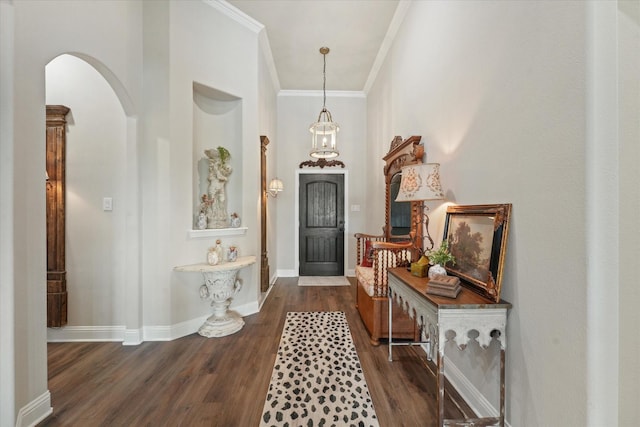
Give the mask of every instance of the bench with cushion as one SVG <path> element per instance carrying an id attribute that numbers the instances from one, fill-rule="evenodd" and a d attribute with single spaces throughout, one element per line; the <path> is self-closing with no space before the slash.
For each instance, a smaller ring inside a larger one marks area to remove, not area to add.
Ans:
<path id="1" fill-rule="evenodd" d="M 356 307 L 365 326 L 370 335 L 370 340 L 373 345 L 379 345 L 381 339 L 388 339 L 388 313 L 387 280 L 387 268 L 401 266 L 410 264 L 412 253 L 412 242 L 387 242 L 385 236 L 380 236 L 358 233 L 354 235 L 357 243 L 357 262 L 355 270 L 357 284 L 356 289 Z M 420 336 L 415 321 L 408 316 L 398 305 L 393 310 L 393 339 L 409 339 L 417 341 Z"/>

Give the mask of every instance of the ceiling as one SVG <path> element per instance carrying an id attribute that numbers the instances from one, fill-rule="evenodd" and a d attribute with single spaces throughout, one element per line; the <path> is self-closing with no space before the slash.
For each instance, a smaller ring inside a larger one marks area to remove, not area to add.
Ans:
<path id="1" fill-rule="evenodd" d="M 381 48 L 386 43 L 385 39 L 399 4 L 399 0 L 227 0 L 230 4 L 265 26 L 281 90 L 322 90 L 323 78 L 323 57 L 319 50 L 323 46 L 330 47 L 330 52 L 326 57 L 326 91 L 363 91 Z"/>

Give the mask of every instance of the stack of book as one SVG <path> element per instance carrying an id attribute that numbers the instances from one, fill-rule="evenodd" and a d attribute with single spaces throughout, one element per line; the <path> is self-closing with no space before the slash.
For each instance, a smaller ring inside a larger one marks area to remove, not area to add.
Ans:
<path id="1" fill-rule="evenodd" d="M 426 293 L 441 296 L 452 298 L 456 298 L 461 289 L 460 281 L 458 277 L 452 276 L 436 275 L 432 278 L 431 278 L 427 284 Z"/>

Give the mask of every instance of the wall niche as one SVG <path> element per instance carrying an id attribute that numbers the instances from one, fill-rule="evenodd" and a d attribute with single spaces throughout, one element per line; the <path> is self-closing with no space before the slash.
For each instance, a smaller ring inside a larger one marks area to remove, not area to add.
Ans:
<path id="1" fill-rule="evenodd" d="M 202 84 L 193 82 L 193 162 L 195 166 L 193 170 L 193 204 L 192 227 L 196 235 L 206 236 L 220 234 L 229 234 L 230 230 L 225 229 L 234 228 L 244 233 L 245 227 L 233 227 L 229 220 L 231 215 L 235 213 L 242 219 L 242 102 L 240 98 Z M 204 152 L 208 150 L 218 152 L 218 147 L 222 147 L 229 151 L 230 157 L 226 162 L 227 166 L 231 168 L 231 172 L 228 176 L 225 186 L 227 224 L 222 224 L 217 220 L 214 226 L 209 220 L 206 230 L 199 230 L 198 223 L 198 217 L 201 210 L 202 195 L 209 193 L 209 158 Z"/>

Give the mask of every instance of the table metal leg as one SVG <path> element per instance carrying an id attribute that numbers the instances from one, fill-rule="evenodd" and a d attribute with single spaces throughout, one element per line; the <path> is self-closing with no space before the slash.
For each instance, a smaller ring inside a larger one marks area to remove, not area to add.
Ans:
<path id="1" fill-rule="evenodd" d="M 392 338 L 392 304 L 393 306 L 391 288 L 389 288 L 388 293 L 388 359 L 390 362 L 393 361 L 392 356 L 392 345 L 393 347 Z"/>
<path id="2" fill-rule="evenodd" d="M 505 419 L 505 398 L 506 394 L 505 385 L 505 349 L 501 346 L 500 355 L 500 419 L 499 426 L 504 427 Z"/>
<path id="3" fill-rule="evenodd" d="M 444 409 L 445 389 L 444 366 L 444 350 L 438 350 L 437 369 L 437 386 L 438 390 L 437 398 L 438 426 L 444 426 Z"/>

